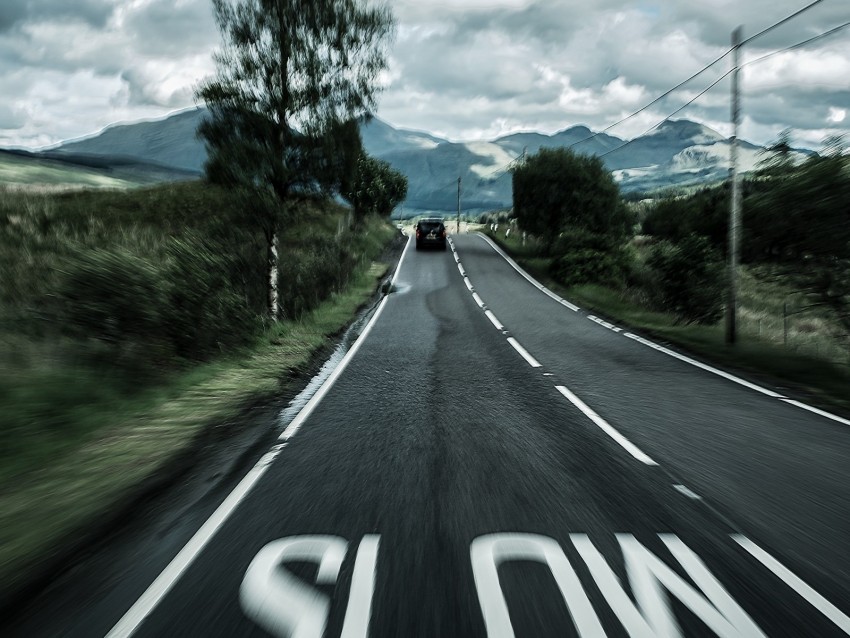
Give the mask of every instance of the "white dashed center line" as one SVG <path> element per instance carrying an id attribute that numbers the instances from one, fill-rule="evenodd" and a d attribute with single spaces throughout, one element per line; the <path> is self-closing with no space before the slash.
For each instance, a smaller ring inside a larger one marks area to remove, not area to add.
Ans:
<path id="1" fill-rule="evenodd" d="M 592 421 L 636 459 L 647 465 L 655 466 L 657 463 L 633 444 L 568 389 L 564 386 L 559 385 L 555 388 Z"/>
<path id="2" fill-rule="evenodd" d="M 531 367 L 537 368 L 542 367 L 540 363 L 525 350 L 513 337 L 509 337 L 507 340 L 514 349 L 528 362 Z"/>

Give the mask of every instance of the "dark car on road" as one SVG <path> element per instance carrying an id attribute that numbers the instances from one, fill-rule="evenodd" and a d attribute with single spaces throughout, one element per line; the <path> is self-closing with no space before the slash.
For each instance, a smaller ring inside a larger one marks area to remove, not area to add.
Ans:
<path id="1" fill-rule="evenodd" d="M 427 247 L 432 246 L 445 250 L 447 245 L 447 234 L 443 218 L 426 218 L 419 221 L 415 226 L 416 246 L 417 250 Z"/>

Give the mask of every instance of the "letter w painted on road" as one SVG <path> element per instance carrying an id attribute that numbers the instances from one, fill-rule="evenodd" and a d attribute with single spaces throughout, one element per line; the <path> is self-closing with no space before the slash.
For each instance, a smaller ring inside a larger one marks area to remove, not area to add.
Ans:
<path id="1" fill-rule="evenodd" d="M 630 585 L 638 604 L 633 603 L 624 590 L 618 578 L 585 534 L 573 534 L 570 538 L 614 613 L 632 638 L 677 637 L 682 635 L 671 609 L 665 590 L 678 599 L 720 637 L 729 638 L 764 635 L 751 619 L 731 597 L 696 555 L 675 535 L 659 535 L 666 545 L 700 590 L 699 592 L 629 534 L 616 535 L 623 553 Z M 514 634 L 505 599 L 498 581 L 497 567 L 502 563 L 514 560 L 531 560 L 547 564 L 551 571 L 568 607 L 579 635 L 587 637 L 605 635 L 601 625 L 568 559 L 557 542 L 550 538 L 531 534 L 495 534 L 476 538 L 471 547 L 471 560 L 480 603 L 489 638 L 512 638 Z"/>

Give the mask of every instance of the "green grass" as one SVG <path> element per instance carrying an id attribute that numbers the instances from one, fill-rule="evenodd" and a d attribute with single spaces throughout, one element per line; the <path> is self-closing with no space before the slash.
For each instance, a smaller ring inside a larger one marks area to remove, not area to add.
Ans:
<path id="1" fill-rule="evenodd" d="M 208 361 L 165 361 L 145 371 L 144 378 L 110 365 L 93 364 L 92 344 L 37 325 L 40 303 L 50 292 L 55 263 L 71 241 L 86 246 L 131 245 L 155 256 L 169 235 L 190 228 L 208 228 L 211 215 L 240 203 L 227 193 L 197 182 L 124 192 L 78 192 L 47 195 L 0 192 L 0 222 L 4 222 L 0 259 L 16 268 L 0 294 L 0 369 L 0 410 L 3 414 L 0 454 L 0 594 L 12 591 L 24 581 L 29 569 L 78 530 L 86 529 L 169 463 L 211 427 L 239 428 L 239 416 L 247 406 L 288 395 L 293 374 L 307 370 L 316 354 L 328 347 L 373 293 L 389 265 L 376 261 L 397 231 L 385 221 L 369 218 L 353 232 L 344 231 L 346 250 L 351 251 L 350 271 L 297 315 L 255 334 L 245 346 L 225 352 Z M 346 210 L 330 203 L 300 202 L 280 249 L 295 255 L 305 238 L 334 237 L 346 228 Z"/>
<path id="2" fill-rule="evenodd" d="M 566 288 L 550 277 L 548 271 L 549 259 L 536 256 L 536 247 L 528 244 L 523 248 L 520 236 L 505 237 L 500 233 L 497 240 L 525 269 L 547 287 L 573 302 L 607 318 L 678 346 L 705 360 L 761 378 L 766 382 L 789 386 L 812 402 L 827 409 L 850 410 L 850 369 L 847 349 L 837 335 L 841 332 L 835 320 L 823 309 L 793 316 L 789 321 L 788 347 L 784 345 L 782 307 L 786 300 L 799 305 L 792 289 L 772 272 L 763 268 L 744 271 L 740 284 L 738 332 L 740 337 L 734 346 L 725 344 L 725 329 L 723 323 L 713 326 L 683 325 L 672 315 L 647 308 L 635 291 L 613 289 L 596 285 L 583 285 Z"/>
<path id="3" fill-rule="evenodd" d="M 14 184 L 24 188 L 39 187 L 43 190 L 53 187 L 126 188 L 139 185 L 133 181 L 112 177 L 99 170 L 77 167 L 60 162 L 2 154 L 0 158 L 0 183 L 7 184 Z"/>
<path id="4" fill-rule="evenodd" d="M 189 446 L 200 432 L 212 425 L 232 422 L 247 405 L 286 394 L 288 373 L 305 369 L 316 352 L 332 343 L 332 337 L 340 332 L 375 291 L 378 282 L 388 268 L 387 264 L 373 263 L 361 269 L 348 289 L 334 294 L 318 308 L 297 321 L 282 321 L 241 356 L 201 366 L 176 377 L 166 387 L 154 388 L 128 400 L 104 392 L 95 402 L 68 409 L 75 401 L 64 398 L 63 422 L 76 421 L 76 436 L 60 443 L 51 437 L 31 443 L 35 453 L 18 460 L 16 478 L 4 481 L 0 487 L 0 577 L 7 592 L 13 590 L 39 556 L 80 528 L 99 517 Z M 22 465 L 29 465 L 29 473 L 20 474 Z M 40 406 L 44 404 L 35 395 L 30 400 Z"/>

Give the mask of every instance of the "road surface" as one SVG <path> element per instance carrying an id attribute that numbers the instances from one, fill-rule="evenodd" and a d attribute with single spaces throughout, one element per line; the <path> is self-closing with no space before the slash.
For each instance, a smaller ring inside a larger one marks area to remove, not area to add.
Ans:
<path id="1" fill-rule="evenodd" d="M 702 364 L 598 318 L 537 286 L 481 235 L 459 235 L 446 252 L 405 250 L 393 286 L 353 347 L 310 402 L 234 489 L 171 516 L 169 524 L 100 554 L 66 575 L 22 612 L 6 636 L 374 636 L 850 636 L 850 423 L 789 401 L 781 389 L 755 385 Z"/>

